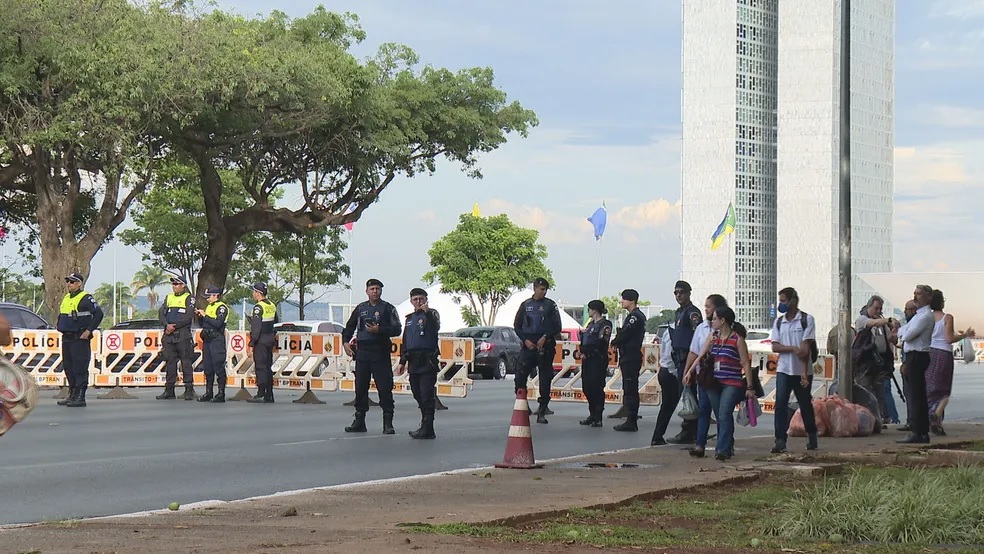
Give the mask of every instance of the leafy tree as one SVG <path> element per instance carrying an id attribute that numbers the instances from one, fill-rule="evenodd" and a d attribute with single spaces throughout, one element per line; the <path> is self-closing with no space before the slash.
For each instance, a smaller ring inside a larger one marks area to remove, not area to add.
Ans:
<path id="1" fill-rule="evenodd" d="M 40 305 L 44 298 L 44 292 L 43 285 L 29 279 L 24 276 L 11 271 L 9 268 L 0 268 L 0 291 L 2 291 L 2 301 L 11 302 L 26 306 L 36 311 L 42 306 Z"/>
<path id="2" fill-rule="evenodd" d="M 488 325 L 495 321 L 497 311 L 516 291 L 528 286 L 537 277 L 550 278 L 550 273 L 543 262 L 547 255 L 546 248 L 538 242 L 538 231 L 516 226 L 504 215 L 481 218 L 467 213 L 461 215 L 457 227 L 433 244 L 428 252 L 432 269 L 422 277 L 428 283 L 441 282 L 441 292 L 462 294 L 469 303 L 463 307 L 475 315 L 481 324 Z"/>
<path id="3" fill-rule="evenodd" d="M 114 323 L 114 297 L 115 301 L 116 315 L 118 320 L 125 320 L 127 313 L 126 307 L 134 308 L 134 298 L 129 287 L 124 283 L 118 281 L 115 285 L 115 297 L 114 294 L 114 285 L 111 283 L 102 283 L 94 290 L 90 291 L 95 300 L 99 303 L 103 310 L 105 315 L 103 328 L 110 326 Z M 155 312 L 154 319 L 157 317 Z"/>
<path id="4" fill-rule="evenodd" d="M 158 267 L 145 265 L 133 275 L 130 285 L 131 292 L 135 296 L 144 290 L 148 291 L 146 295 L 150 310 L 155 311 L 160 297 L 156 289 L 169 283 L 169 276 L 166 271 Z"/>
<path id="5" fill-rule="evenodd" d="M 656 333 L 661 325 L 672 324 L 675 319 L 675 309 L 664 309 L 658 316 L 649 318 L 647 320 L 646 330 L 650 333 Z"/>
<path id="6" fill-rule="evenodd" d="M 605 296 L 600 299 L 605 305 L 608 311 L 608 318 L 614 322 L 620 321 L 623 317 L 627 315 L 627 311 L 621 307 L 621 297 L 619 293 L 618 295 Z M 651 301 L 647 300 L 640 300 L 638 303 L 639 306 L 647 306 L 651 305 Z M 647 318 L 647 332 L 649 330 Z"/>

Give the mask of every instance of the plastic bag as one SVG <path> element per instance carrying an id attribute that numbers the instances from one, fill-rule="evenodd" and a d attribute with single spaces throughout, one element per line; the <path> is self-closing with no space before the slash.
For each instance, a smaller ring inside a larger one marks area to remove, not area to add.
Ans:
<path id="1" fill-rule="evenodd" d="M 824 400 L 815 398 L 812 402 L 817 430 L 818 436 L 829 436 L 830 421 Z"/>
<path id="2" fill-rule="evenodd" d="M 801 410 L 797 409 L 790 422 L 788 429 L 788 436 L 793 437 L 806 437 L 807 435 Z"/>
<path id="3" fill-rule="evenodd" d="M 968 338 L 964 338 L 961 342 L 961 346 L 963 354 L 963 358 L 964 363 L 968 364 L 973 363 L 976 359 L 976 351 L 973 344 L 972 340 Z"/>
<path id="4" fill-rule="evenodd" d="M 829 435 L 832 437 L 850 437 L 857 434 L 859 425 L 858 416 L 852 405 L 847 404 L 844 400 L 839 397 L 831 397 L 824 400 L 829 422 Z"/>
<path id="5" fill-rule="evenodd" d="M 762 410 L 756 398 L 746 398 L 745 402 L 741 403 L 738 412 L 736 421 L 738 425 L 755 427 L 757 424 L 758 416 L 762 415 Z"/>
<path id="6" fill-rule="evenodd" d="M 694 420 L 698 418 L 699 414 L 699 410 L 697 400 L 691 390 L 688 388 L 683 391 L 680 400 L 680 410 L 678 411 L 678 415 L 685 420 Z"/>
<path id="7" fill-rule="evenodd" d="M 735 420 L 738 425 L 745 427 L 749 426 L 750 420 L 747 403 L 740 403 L 739 406 L 738 412 Z"/>
<path id="8" fill-rule="evenodd" d="M 865 407 L 857 404 L 852 404 L 858 418 L 858 432 L 853 436 L 869 436 L 873 434 L 876 423 L 876 419 L 872 412 Z"/>

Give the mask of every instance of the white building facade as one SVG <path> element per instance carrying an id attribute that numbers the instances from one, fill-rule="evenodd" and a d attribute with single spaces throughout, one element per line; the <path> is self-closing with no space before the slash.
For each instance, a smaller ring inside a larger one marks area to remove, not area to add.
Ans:
<path id="1" fill-rule="evenodd" d="M 808 0 L 683 0 L 683 42 L 682 277 L 690 281 L 698 298 L 714 292 L 724 294 L 748 327 L 769 327 L 773 322 L 776 292 L 789 285 L 800 292 L 802 308 L 815 316 L 821 337 L 834 324 L 838 302 L 839 82 L 840 2 Z M 853 266 L 854 274 L 891 271 L 894 123 L 894 2 L 890 0 L 852 0 L 852 201 Z M 712 234 L 732 202 L 737 216 L 736 232 L 716 251 L 709 250 Z M 852 304 L 859 310 L 872 291 L 855 277 Z"/>

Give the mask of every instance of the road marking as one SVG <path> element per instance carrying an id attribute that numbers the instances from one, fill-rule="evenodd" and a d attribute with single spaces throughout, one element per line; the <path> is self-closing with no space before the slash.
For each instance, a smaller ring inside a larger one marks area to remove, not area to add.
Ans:
<path id="1" fill-rule="evenodd" d="M 321 443 L 326 442 L 330 439 L 321 439 L 319 440 L 313 440 L 301 441 L 282 443 L 275 443 L 274 446 L 284 446 L 303 445 Z"/>

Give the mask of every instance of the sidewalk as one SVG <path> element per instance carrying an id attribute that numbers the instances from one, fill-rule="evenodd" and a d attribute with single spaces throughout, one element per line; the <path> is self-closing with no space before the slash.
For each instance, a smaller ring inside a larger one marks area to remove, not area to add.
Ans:
<path id="1" fill-rule="evenodd" d="M 549 463 L 541 470 L 480 469 L 364 485 L 348 485 L 252 500 L 217 504 L 208 508 L 182 507 L 180 511 L 91 520 L 54 522 L 0 530 L 0 550 L 6 552 L 77 553 L 82 552 L 155 554 L 181 552 L 286 552 L 311 553 L 373 551 L 381 554 L 422 550 L 429 553 L 572 552 L 568 545 L 555 546 L 489 543 L 475 539 L 408 533 L 396 526 L 401 523 L 423 523 L 486 522 L 507 519 L 531 520 L 553 511 L 621 502 L 639 496 L 702 484 L 746 478 L 756 474 L 756 468 L 765 465 L 772 438 L 741 439 L 735 458 L 724 464 L 709 458 L 697 461 L 675 446 L 644 448 Z M 821 438 L 820 455 L 847 452 L 918 451 L 893 442 L 905 435 L 892 429 L 876 437 L 843 439 Z M 976 424 L 949 424 L 947 437 L 934 438 L 933 447 L 974 440 L 984 440 L 984 426 Z M 587 462 L 640 464 L 635 468 L 585 468 Z M 793 439 L 790 444 L 794 453 L 804 454 L 805 439 Z M 95 494 L 125 494 L 125 491 L 99 491 Z"/>

